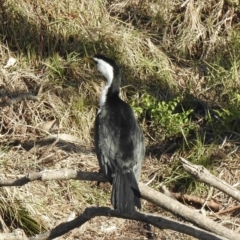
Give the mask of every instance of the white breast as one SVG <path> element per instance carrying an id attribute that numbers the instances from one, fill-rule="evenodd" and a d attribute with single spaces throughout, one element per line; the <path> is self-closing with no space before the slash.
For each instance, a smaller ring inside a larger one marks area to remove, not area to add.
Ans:
<path id="1" fill-rule="evenodd" d="M 109 88 L 111 84 L 110 82 L 110 85 L 108 81 L 105 86 L 103 88 L 101 92 L 100 98 L 99 101 L 100 109 L 104 104 L 105 102 L 107 97 L 107 93 Z"/>

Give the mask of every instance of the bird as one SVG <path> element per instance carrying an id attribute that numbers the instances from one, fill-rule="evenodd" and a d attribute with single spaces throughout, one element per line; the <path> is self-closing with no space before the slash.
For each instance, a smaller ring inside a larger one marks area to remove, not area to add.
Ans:
<path id="1" fill-rule="evenodd" d="M 134 214 L 136 211 L 136 207 L 141 210 L 141 196 L 138 184 L 142 168 L 145 152 L 144 135 L 137 121 L 133 110 L 130 105 L 121 99 L 119 95 L 120 94 L 121 76 L 120 68 L 114 60 L 103 55 L 97 54 L 89 60 L 94 63 L 99 71 L 106 78 L 106 83 L 101 92 L 99 102 L 99 108 L 96 116 L 94 128 L 94 142 L 96 153 L 100 167 L 100 171 L 112 185 L 111 202 L 115 210 L 123 214 Z"/>

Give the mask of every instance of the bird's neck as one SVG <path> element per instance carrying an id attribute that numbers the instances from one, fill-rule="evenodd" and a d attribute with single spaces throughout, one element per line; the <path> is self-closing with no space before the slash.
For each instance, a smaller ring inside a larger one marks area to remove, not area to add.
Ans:
<path id="1" fill-rule="evenodd" d="M 103 88 L 101 94 L 99 103 L 100 105 L 100 109 L 103 106 L 108 99 L 115 98 L 119 96 L 120 88 L 121 79 L 118 75 L 118 77 L 115 76 L 111 79 L 107 79 L 107 83 L 106 84 Z"/>

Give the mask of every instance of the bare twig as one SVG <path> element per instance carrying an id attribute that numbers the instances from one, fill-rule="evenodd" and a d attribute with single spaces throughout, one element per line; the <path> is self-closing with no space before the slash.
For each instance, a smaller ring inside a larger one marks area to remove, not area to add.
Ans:
<path id="1" fill-rule="evenodd" d="M 40 234 L 30 238 L 30 240 L 40 240 L 53 239 L 57 237 L 61 236 L 66 233 L 75 228 L 79 227 L 91 219 L 97 216 L 117 217 L 118 218 L 129 219 L 143 222 L 148 223 L 161 229 L 169 229 L 183 233 L 184 233 L 199 239 L 210 240 L 220 240 L 225 239 L 214 234 L 198 228 L 196 227 L 187 225 L 168 218 L 151 214 L 141 213 L 137 212 L 133 215 L 125 214 L 121 214 L 116 211 L 106 207 L 93 207 L 85 209 L 82 214 L 73 220 L 68 222 L 63 223 L 59 225 L 52 230 L 42 234 Z"/>
<path id="2" fill-rule="evenodd" d="M 216 177 L 210 173 L 207 169 L 200 165 L 196 165 L 191 163 L 185 159 L 183 158 L 181 158 L 182 163 L 185 170 L 192 175 L 197 179 L 202 182 L 206 183 L 218 189 L 227 194 L 235 199 L 240 202 L 240 191 L 235 188 L 227 183 L 221 179 Z"/>

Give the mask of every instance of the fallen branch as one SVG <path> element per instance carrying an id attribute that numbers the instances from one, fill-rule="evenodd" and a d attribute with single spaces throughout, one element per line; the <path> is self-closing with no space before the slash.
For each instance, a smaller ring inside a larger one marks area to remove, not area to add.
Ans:
<path id="1" fill-rule="evenodd" d="M 196 196 L 186 195 L 188 194 L 175 193 L 168 190 L 166 186 L 162 184 L 159 188 L 160 192 L 161 192 L 165 195 L 170 196 L 168 197 L 174 198 L 179 201 L 182 202 L 186 203 L 192 206 L 195 205 L 200 205 L 203 207 L 207 207 L 213 211 L 216 212 L 223 208 L 222 204 L 219 203 L 214 200 L 211 200 L 200 198 Z M 195 206 L 196 208 L 198 207 L 196 206 Z"/>
<path id="2" fill-rule="evenodd" d="M 121 214 L 116 211 L 106 207 L 93 207 L 85 209 L 82 214 L 73 220 L 68 222 L 62 223 L 56 227 L 52 230 L 42 234 L 37 235 L 28 239 L 33 240 L 40 240 L 53 239 L 59 237 L 73 229 L 81 226 L 88 221 L 93 218 L 99 216 L 115 217 L 119 218 L 139 221 L 147 223 L 157 227 L 161 229 L 170 229 L 179 232 L 184 233 L 199 239 L 208 240 L 220 240 L 225 239 L 214 234 L 198 228 L 196 227 L 187 225 L 165 217 L 157 216 L 152 214 L 148 214 L 137 212 L 133 215 L 125 214 Z"/>
<path id="3" fill-rule="evenodd" d="M 179 201 L 186 202 L 192 205 L 197 204 L 202 206 L 202 205 L 206 204 L 207 207 L 211 209 L 211 210 L 215 212 L 218 211 L 224 207 L 219 203 L 213 200 L 207 200 L 200 198 L 196 196 L 186 195 L 188 194 L 175 193 L 171 192 L 172 196 Z"/>
<path id="4" fill-rule="evenodd" d="M 215 222 L 201 214 L 189 208 L 175 200 L 147 186 L 142 183 L 139 183 L 139 187 L 141 192 L 142 198 L 147 200 L 167 210 L 174 214 L 183 218 L 197 226 L 201 228 L 214 233 L 225 238 L 235 240 L 239 240 L 240 236 L 235 232 Z M 39 181 L 60 180 L 66 180 L 73 179 L 82 180 L 97 181 L 106 182 L 106 180 L 101 174 L 97 173 L 88 172 L 84 172 L 73 170 L 64 169 L 55 171 L 53 170 L 44 171 L 36 173 L 31 173 L 24 177 L 19 179 L 7 180 L 0 180 L 0 186 L 20 186 L 32 181 L 41 180 Z"/>
<path id="5" fill-rule="evenodd" d="M 200 181 L 210 185 L 211 186 L 216 188 L 230 196 L 240 202 L 240 191 L 230 185 L 221 179 L 216 177 L 213 175 L 205 168 L 201 165 L 196 165 L 191 163 L 185 159 L 181 157 L 181 161 L 185 170 L 193 176 Z"/>

